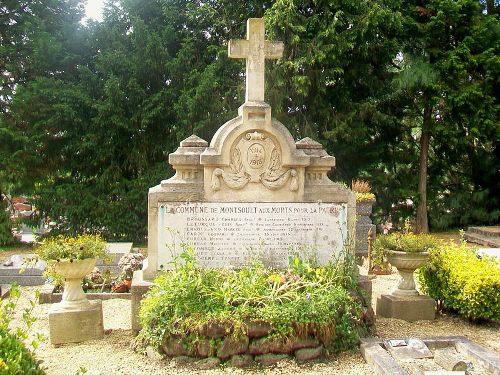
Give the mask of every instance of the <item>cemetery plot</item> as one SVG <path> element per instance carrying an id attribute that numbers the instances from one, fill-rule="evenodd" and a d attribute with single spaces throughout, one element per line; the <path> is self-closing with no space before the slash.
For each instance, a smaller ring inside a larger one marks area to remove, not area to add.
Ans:
<path id="1" fill-rule="evenodd" d="M 362 339 L 361 352 L 367 363 L 371 364 L 377 374 L 398 375 L 408 374 L 412 375 L 441 374 L 462 374 L 475 375 L 500 374 L 500 356 L 496 353 L 488 350 L 464 337 L 442 337 L 422 339 L 414 338 L 397 338 L 382 340 Z"/>

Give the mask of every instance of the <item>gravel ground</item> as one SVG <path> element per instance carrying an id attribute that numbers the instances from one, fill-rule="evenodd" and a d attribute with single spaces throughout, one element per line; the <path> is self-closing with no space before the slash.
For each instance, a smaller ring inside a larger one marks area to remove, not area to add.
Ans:
<path id="1" fill-rule="evenodd" d="M 50 345 L 48 340 L 40 345 L 36 352 L 38 358 L 42 360 L 48 374 L 58 374 L 63 375 L 76 374 L 80 368 L 86 369 L 88 374 L 187 374 L 202 373 L 192 369 L 187 365 L 180 365 L 171 360 L 158 362 L 134 352 L 128 347 L 133 336 L 130 329 L 130 300 L 115 299 L 103 301 L 104 327 L 107 332 L 104 339 L 77 344 L 67 344 L 56 348 Z M 377 335 L 382 338 L 415 336 L 422 338 L 443 335 L 451 335 L 464 336 L 496 352 L 500 352 L 500 333 L 497 326 L 472 324 L 461 318 L 443 315 L 434 321 L 422 321 L 411 323 L 395 319 L 378 318 L 376 323 Z M 202 372 L 210 374 L 232 373 L 230 374 L 257 373 L 290 374 L 299 372 L 303 374 L 358 374 L 369 375 L 375 373 L 365 362 L 358 351 L 328 358 L 322 363 L 299 365 L 292 361 L 283 361 L 273 368 L 249 370 L 226 368 Z M 373 281 L 373 306 L 375 304 L 377 296 L 390 290 L 395 286 L 398 278 L 396 274 L 377 276 Z M 48 312 L 50 305 L 35 305 L 34 314 L 38 319 L 31 332 L 40 332 L 48 336 Z M 22 294 L 17 313 L 22 314 L 22 308 L 28 306 L 28 300 L 34 298 L 35 291 L 40 287 L 23 287 Z"/>

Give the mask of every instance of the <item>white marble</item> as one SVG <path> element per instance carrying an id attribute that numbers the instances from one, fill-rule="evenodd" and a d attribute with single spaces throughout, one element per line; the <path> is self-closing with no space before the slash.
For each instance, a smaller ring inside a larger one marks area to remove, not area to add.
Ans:
<path id="1" fill-rule="evenodd" d="M 264 261 L 266 265 L 277 267 L 288 267 L 288 256 L 298 252 L 302 255 L 316 258 L 319 264 L 326 264 L 336 255 L 340 253 L 347 238 L 347 209 L 345 204 L 323 203 L 206 203 L 199 202 L 187 203 L 173 202 L 160 204 L 158 210 L 158 269 L 169 269 L 174 255 L 180 251 L 182 242 L 193 246 L 199 265 L 203 267 L 240 267 L 258 258 Z"/>

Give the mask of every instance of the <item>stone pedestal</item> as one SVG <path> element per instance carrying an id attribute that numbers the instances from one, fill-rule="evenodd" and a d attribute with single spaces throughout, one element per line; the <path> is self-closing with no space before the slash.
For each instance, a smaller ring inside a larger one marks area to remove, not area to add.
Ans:
<path id="1" fill-rule="evenodd" d="M 357 202 L 356 207 L 356 232 L 355 253 L 359 264 L 362 264 L 362 258 L 368 256 L 368 233 L 371 228 L 373 235 L 373 239 L 375 239 L 376 231 L 376 226 L 372 222 L 371 217 L 373 204 L 375 203 L 375 200 L 371 200 L 367 201 Z"/>
<path id="2" fill-rule="evenodd" d="M 395 318 L 408 321 L 425 320 L 435 320 L 435 301 L 430 297 L 422 295 L 408 297 L 398 296 L 388 294 L 384 294 L 377 298 L 376 312 L 377 316 L 389 318 Z"/>
<path id="3" fill-rule="evenodd" d="M 90 301 L 87 307 L 76 310 L 71 310 L 60 308 L 59 304 L 53 305 L 49 312 L 50 341 L 54 345 L 98 339 L 102 338 L 104 334 L 102 304 L 100 300 Z"/>
<path id="4" fill-rule="evenodd" d="M 150 290 L 153 285 L 153 282 L 144 281 L 144 274 L 142 270 L 134 271 L 131 288 L 131 322 L 132 330 L 134 334 L 138 334 L 141 329 L 139 318 L 140 303 L 143 298 L 145 293 Z"/>

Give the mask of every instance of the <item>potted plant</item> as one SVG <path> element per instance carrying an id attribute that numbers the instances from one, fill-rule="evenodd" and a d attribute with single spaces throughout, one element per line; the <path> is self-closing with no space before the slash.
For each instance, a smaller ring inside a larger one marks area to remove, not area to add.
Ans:
<path id="1" fill-rule="evenodd" d="M 36 253 L 39 258 L 47 262 L 49 273 L 55 273 L 64 278 L 65 282 L 62 300 L 58 307 L 61 309 L 71 310 L 84 308 L 90 304 L 83 291 L 81 283 L 84 276 L 92 272 L 96 263 L 97 258 L 101 258 L 105 260 L 109 260 L 106 250 L 106 242 L 98 235 L 80 235 L 76 237 L 59 236 L 43 240 L 36 248 Z"/>
<path id="2" fill-rule="evenodd" d="M 376 240 L 373 247 L 374 263 L 383 263 L 385 259 L 393 266 L 397 268 L 401 278 L 397 287 L 391 294 L 395 296 L 407 297 L 419 295 L 418 291 L 415 288 L 415 284 L 413 276 L 414 271 L 425 264 L 429 257 L 429 251 L 439 247 L 439 241 L 433 236 L 426 234 L 400 233 L 394 233 L 389 235 L 379 236 Z"/>

